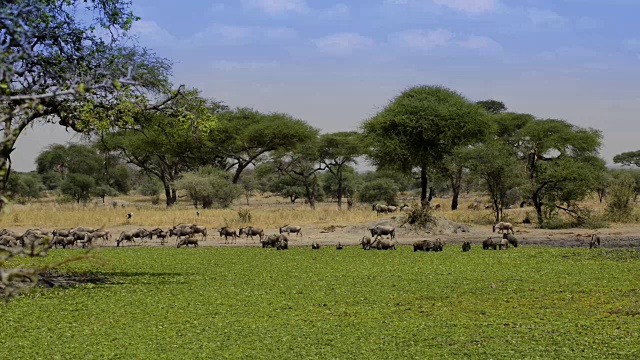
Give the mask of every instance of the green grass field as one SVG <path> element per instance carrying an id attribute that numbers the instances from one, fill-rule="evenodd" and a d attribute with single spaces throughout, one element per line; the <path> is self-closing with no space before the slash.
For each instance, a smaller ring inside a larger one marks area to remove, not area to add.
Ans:
<path id="1" fill-rule="evenodd" d="M 287 251 L 253 248 L 210 248 L 192 249 L 154 248 L 102 249 L 95 253 L 100 262 L 85 261 L 65 266 L 64 271 L 104 273 L 110 282 L 70 288 L 39 289 L 0 307 L 0 359 L 215 359 L 219 358 L 318 359 L 541 359 L 640 359 L 640 253 L 635 251 L 523 247 L 506 251 L 483 251 L 476 247 L 469 253 L 462 253 L 458 246 L 448 246 L 443 253 L 414 253 L 407 245 L 394 252 L 364 251 L 353 246 L 340 251 L 327 247 L 315 252 L 308 248 L 294 248 Z M 38 261 L 57 261 L 79 252 L 58 250 Z"/>

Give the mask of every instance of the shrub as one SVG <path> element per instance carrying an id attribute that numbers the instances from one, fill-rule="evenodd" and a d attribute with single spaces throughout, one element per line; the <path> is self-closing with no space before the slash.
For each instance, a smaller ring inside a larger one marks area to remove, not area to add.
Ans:
<path id="1" fill-rule="evenodd" d="M 406 214 L 406 218 L 402 221 L 403 225 L 407 223 L 411 225 L 415 229 L 423 229 L 429 227 L 435 223 L 435 218 L 432 214 L 431 207 L 420 207 L 413 208 L 410 212 Z"/>
<path id="2" fill-rule="evenodd" d="M 95 186 L 95 182 L 94 178 L 88 175 L 82 174 L 77 174 L 73 173 L 68 175 L 65 181 L 61 185 L 61 191 L 64 195 L 68 195 L 72 198 L 78 203 L 81 201 L 85 202 L 89 200 L 94 190 Z"/>
<path id="3" fill-rule="evenodd" d="M 210 208 L 215 204 L 223 208 L 229 207 L 235 199 L 239 198 L 244 192 L 243 188 L 239 185 L 232 183 L 227 173 L 209 168 L 205 168 L 196 173 L 185 173 L 182 178 L 176 182 L 176 187 L 181 190 L 184 190 L 193 202 L 196 208 L 200 202 L 203 208 Z"/>
<path id="4" fill-rule="evenodd" d="M 619 173 L 610 183 L 607 192 L 607 211 L 610 221 L 626 221 L 632 216 L 632 201 L 634 197 L 636 184 L 633 177 L 624 173 Z"/>

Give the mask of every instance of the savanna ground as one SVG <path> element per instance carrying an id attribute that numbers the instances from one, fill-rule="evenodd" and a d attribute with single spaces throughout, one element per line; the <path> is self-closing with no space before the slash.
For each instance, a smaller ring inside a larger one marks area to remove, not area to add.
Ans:
<path id="1" fill-rule="evenodd" d="M 240 239 L 237 245 L 227 245 L 214 233 L 197 249 L 176 249 L 173 241 L 162 247 L 154 240 L 143 245 L 115 249 L 113 242 L 92 251 L 92 259 L 69 264 L 45 276 L 45 286 L 14 299 L 0 311 L 0 359 L 73 358 L 119 359 L 262 358 L 383 359 L 390 358 L 525 359 L 594 358 L 637 359 L 640 355 L 640 275 L 639 226 L 618 224 L 600 230 L 604 248 L 588 250 L 589 229 L 544 230 L 518 223 L 516 234 L 523 245 L 507 251 L 482 251 L 477 244 L 491 234 L 489 211 L 468 211 L 465 198 L 459 212 L 448 211 L 446 199 L 435 200 L 445 208 L 438 215 L 461 224 L 469 223 L 469 232 L 453 233 L 445 221 L 430 234 L 402 228 L 397 235 L 402 245 L 417 239 L 441 237 L 447 243 L 442 253 L 414 253 L 410 246 L 400 246 L 397 251 L 365 251 L 353 245 L 336 252 L 334 243 L 355 245 L 371 224 L 398 222 L 391 216 L 377 216 L 368 207 L 339 211 L 331 205 L 322 205 L 316 211 L 270 198 L 251 200 L 252 224 L 273 233 L 284 224 L 303 225 L 304 238 L 292 241 L 290 250 L 261 249 L 250 240 Z M 46 229 L 79 226 L 104 226 L 115 234 L 123 229 L 165 227 L 182 222 L 195 222 L 213 229 L 225 225 L 239 227 L 238 205 L 232 210 L 201 210 L 198 218 L 191 206 L 165 210 L 130 198 L 123 206 L 79 206 L 49 202 L 15 207 L 0 219 L 0 226 L 18 230 L 36 226 Z M 83 251 L 58 249 L 43 259 L 18 259 L 20 265 L 55 263 Z M 530 209 L 517 209 L 508 214 L 517 224 Z M 471 252 L 463 253 L 458 245 L 465 238 L 475 242 Z M 59 273 L 81 285 L 68 287 L 57 281 Z M 317 252 L 307 246 L 313 239 L 325 245 Z M 130 224 L 126 220 L 126 213 L 135 212 Z"/>

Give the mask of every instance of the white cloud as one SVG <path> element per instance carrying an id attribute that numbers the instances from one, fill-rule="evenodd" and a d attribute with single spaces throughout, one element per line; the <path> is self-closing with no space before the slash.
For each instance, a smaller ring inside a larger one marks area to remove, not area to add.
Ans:
<path id="1" fill-rule="evenodd" d="M 267 28 L 265 32 L 268 38 L 279 40 L 288 39 L 292 39 L 297 37 L 297 32 L 294 30 L 290 28 L 282 27 L 278 27 L 274 28 Z"/>
<path id="2" fill-rule="evenodd" d="M 355 51 L 367 49 L 373 46 L 375 42 L 371 38 L 354 33 L 339 33 L 331 35 L 314 40 L 313 39 L 314 44 L 323 52 L 334 54 L 349 54 Z"/>
<path id="3" fill-rule="evenodd" d="M 471 36 L 466 39 L 461 41 L 458 41 L 457 44 L 465 48 L 477 50 L 482 49 L 490 49 L 501 50 L 501 45 L 494 40 L 488 37 L 482 36 Z"/>
<path id="4" fill-rule="evenodd" d="M 394 40 L 400 44 L 407 47 L 426 50 L 441 46 L 446 46 L 454 37 L 453 33 L 444 29 L 438 29 L 434 30 L 409 30 L 393 35 Z"/>
<path id="5" fill-rule="evenodd" d="M 432 0 L 434 4 L 445 6 L 458 11 L 475 14 L 490 12 L 494 10 L 498 7 L 498 0 Z"/>
<path id="6" fill-rule="evenodd" d="M 298 12 L 300 13 L 308 11 L 308 7 L 305 0 L 242 0 L 243 6 L 250 8 L 256 8 L 261 10 L 271 15 L 288 12 Z"/>
<path id="7" fill-rule="evenodd" d="M 160 27 L 157 23 L 153 21 L 144 20 L 140 20 L 133 23 L 130 31 L 134 36 L 138 37 L 140 41 L 146 44 L 152 44 L 154 45 L 171 43 L 175 41 L 175 37 L 166 30 Z"/>
<path id="8" fill-rule="evenodd" d="M 529 19 L 534 25 L 553 26 L 557 26 L 565 24 L 568 20 L 566 18 L 552 11 L 540 9 L 533 8 L 528 10 Z"/>

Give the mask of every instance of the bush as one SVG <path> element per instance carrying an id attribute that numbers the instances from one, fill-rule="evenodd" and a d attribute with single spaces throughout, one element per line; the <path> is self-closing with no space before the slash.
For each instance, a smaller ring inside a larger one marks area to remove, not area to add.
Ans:
<path id="1" fill-rule="evenodd" d="M 145 182 L 144 181 L 138 190 L 141 195 L 154 197 L 155 196 L 159 196 L 163 190 L 163 186 L 161 182 L 157 180 L 151 178 L 147 178 Z"/>
<path id="2" fill-rule="evenodd" d="M 85 202 L 89 200 L 91 195 L 94 191 L 95 186 L 95 182 L 94 178 L 88 175 L 72 173 L 68 175 L 66 180 L 61 184 L 61 192 L 66 195 L 74 199 L 78 204 L 81 201 Z"/>
<path id="3" fill-rule="evenodd" d="M 610 183 L 607 192 L 607 210 L 608 216 L 611 221 L 621 222 L 628 221 L 631 217 L 633 208 L 632 207 L 632 202 L 635 192 L 636 183 L 633 177 L 624 173 L 619 173 Z"/>
<path id="4" fill-rule="evenodd" d="M 398 191 L 398 187 L 391 179 L 378 179 L 365 183 L 362 187 L 358 195 L 360 201 L 366 203 L 372 204 L 378 202 L 383 202 L 389 204 L 396 204 L 396 195 Z"/>
<path id="5" fill-rule="evenodd" d="M 233 202 L 243 194 L 244 190 L 240 185 L 234 184 L 231 181 L 228 174 L 222 171 L 205 168 L 196 173 L 185 173 L 182 178 L 176 182 L 176 188 L 185 191 L 193 202 L 196 208 L 201 203 L 203 208 L 210 208 L 215 204 L 223 208 L 229 207 Z"/>
<path id="6" fill-rule="evenodd" d="M 435 218 L 432 214 L 431 207 L 423 207 L 419 206 L 419 207 L 414 208 L 408 213 L 403 221 L 403 225 L 406 223 L 410 224 L 414 229 L 423 229 L 429 227 L 435 223 Z"/>

